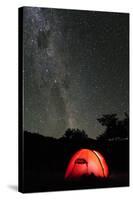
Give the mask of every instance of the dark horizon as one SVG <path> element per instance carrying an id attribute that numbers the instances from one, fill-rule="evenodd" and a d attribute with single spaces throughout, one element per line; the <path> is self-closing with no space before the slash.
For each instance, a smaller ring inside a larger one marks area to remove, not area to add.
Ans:
<path id="1" fill-rule="evenodd" d="M 50 135 L 46 133 L 36 132 L 31 132 L 30 130 L 26 130 L 25 128 L 24 132 L 29 132 L 30 133 L 37 134 L 41 135 L 45 137 L 51 137 L 57 139 L 59 139 L 64 136 L 65 132 L 69 129 L 72 130 L 72 129 L 81 131 L 84 131 L 84 129 L 72 128 L 73 129 L 69 128 L 69 126 L 64 132 L 64 133 L 63 133 L 58 137 L 53 136 L 55 135 L 51 136 L 48 136 Z M 96 140 L 94 139 L 97 139 L 97 137 L 101 135 L 105 132 L 107 127 L 101 125 L 101 126 L 103 130 L 104 131 L 98 133 L 100 134 L 96 135 L 98 136 L 94 138 L 93 137 L 89 137 L 91 136 L 87 133 L 89 132 L 84 132 L 87 134 L 88 138 Z M 126 117 L 125 115 L 124 118 L 118 118 L 118 117 L 117 113 L 116 115 L 118 119 L 118 121 L 121 121 L 125 119 Z M 125 113 L 127 114 L 126 111 Z"/>

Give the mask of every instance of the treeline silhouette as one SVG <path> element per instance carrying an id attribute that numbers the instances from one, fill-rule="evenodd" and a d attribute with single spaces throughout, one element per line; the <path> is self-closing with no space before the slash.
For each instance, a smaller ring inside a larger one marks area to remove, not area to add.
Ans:
<path id="1" fill-rule="evenodd" d="M 113 114 L 103 115 L 101 118 L 97 119 L 101 125 L 106 127 L 105 131 L 101 135 L 96 138 L 99 139 L 105 140 L 109 139 L 111 140 L 118 139 L 126 139 L 124 138 L 128 139 L 129 137 L 129 117 L 127 113 L 124 113 L 125 117 L 123 120 L 119 120 L 117 116 L 117 114 Z"/>
<path id="2" fill-rule="evenodd" d="M 27 131 L 24 131 L 24 144 L 23 148 L 24 156 L 24 188 L 25 192 L 35 192 L 40 191 L 59 190 L 74 189 L 87 188 L 106 187 L 119 186 L 124 186 L 129 184 L 128 171 L 129 173 L 129 142 L 128 137 L 129 135 L 128 130 L 129 118 L 126 113 L 124 120 L 119 121 L 116 114 L 111 115 L 103 115 L 98 121 L 104 126 L 106 126 L 104 133 L 100 135 L 97 139 L 93 139 L 88 137 L 84 130 L 74 129 L 67 129 L 63 136 L 58 139 L 51 137 L 42 136 L 37 133 L 31 133 Z M 82 148 L 94 149 L 102 153 L 106 160 L 109 167 L 110 172 L 110 176 L 108 180 L 104 179 L 98 179 L 95 177 L 84 177 L 78 182 L 66 182 L 64 179 L 64 175 L 69 161 L 71 157 L 75 152 Z"/>

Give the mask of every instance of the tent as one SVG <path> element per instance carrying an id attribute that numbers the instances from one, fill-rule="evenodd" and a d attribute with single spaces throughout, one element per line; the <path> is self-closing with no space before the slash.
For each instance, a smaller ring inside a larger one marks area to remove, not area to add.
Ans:
<path id="1" fill-rule="evenodd" d="M 65 179 L 76 179 L 81 177 L 84 175 L 88 176 L 92 174 L 97 177 L 108 177 L 109 173 L 109 170 L 106 162 L 103 156 L 98 152 L 94 150 L 85 149 L 81 149 L 75 153 L 70 160 L 67 167 L 65 175 Z"/>

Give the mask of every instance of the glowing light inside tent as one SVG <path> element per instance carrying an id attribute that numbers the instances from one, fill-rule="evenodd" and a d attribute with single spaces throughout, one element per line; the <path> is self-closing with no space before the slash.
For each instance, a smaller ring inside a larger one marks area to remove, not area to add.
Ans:
<path id="1" fill-rule="evenodd" d="M 67 167 L 65 175 L 65 179 L 75 179 L 80 177 L 84 175 L 88 176 L 92 174 L 93 174 L 98 177 L 108 177 L 109 173 L 109 170 L 106 162 L 104 158 L 99 152 L 87 149 L 81 149 L 74 154 L 70 160 L 70 161 Z"/>

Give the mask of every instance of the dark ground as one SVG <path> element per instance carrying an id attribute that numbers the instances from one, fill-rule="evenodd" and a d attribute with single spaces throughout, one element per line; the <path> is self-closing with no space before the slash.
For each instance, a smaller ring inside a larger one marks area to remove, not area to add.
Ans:
<path id="1" fill-rule="evenodd" d="M 65 190 L 76 189 L 99 188 L 114 187 L 129 186 L 129 144 L 128 140 L 114 141 L 101 141 L 95 140 L 88 138 L 82 140 L 76 139 L 72 140 L 65 138 L 56 139 L 49 137 L 45 137 L 40 135 L 27 132 L 24 132 L 24 177 L 23 184 L 24 182 L 23 192 L 33 192 L 50 191 Z M 77 181 L 67 181 L 64 179 L 65 171 L 67 167 L 69 161 L 74 152 L 82 148 L 94 149 L 102 153 L 103 157 L 104 156 L 109 167 L 109 171 L 110 173 L 108 178 L 97 178 L 93 175 L 86 177 L 81 177 L 81 179 Z"/>

